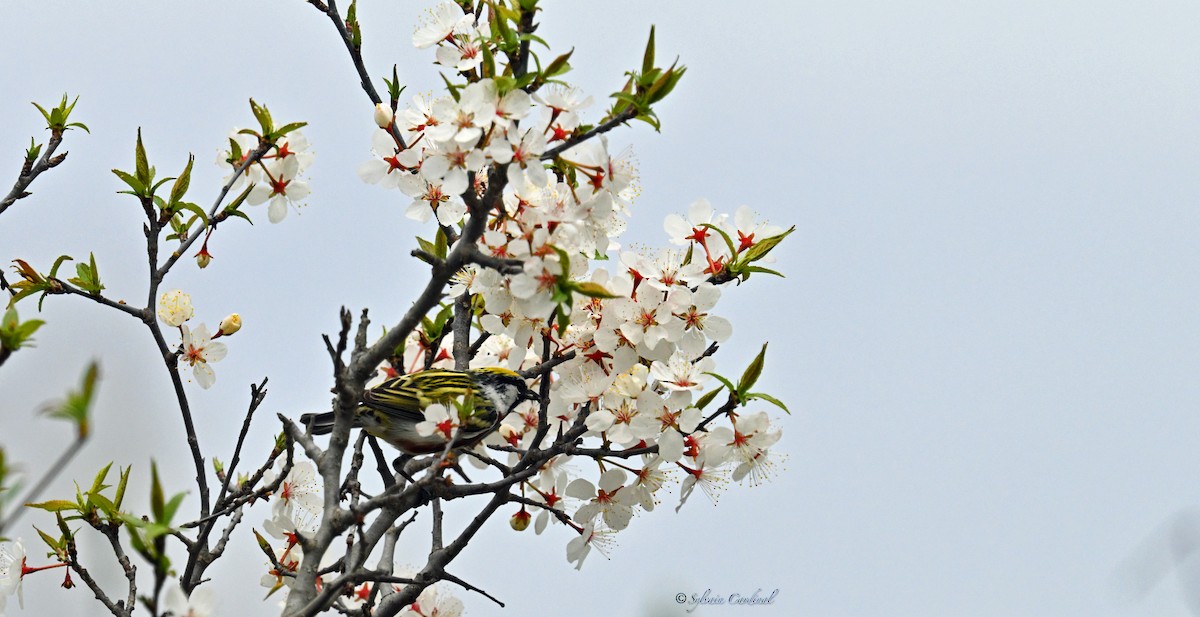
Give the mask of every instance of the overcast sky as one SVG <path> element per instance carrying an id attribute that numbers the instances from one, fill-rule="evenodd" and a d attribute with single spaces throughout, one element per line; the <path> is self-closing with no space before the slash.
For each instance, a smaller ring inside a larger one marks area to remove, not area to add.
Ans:
<path id="1" fill-rule="evenodd" d="M 1200 502 L 1200 379 L 1200 210 L 1200 79 L 1200 4 L 1179 1 L 844 2 L 546 2 L 540 34 L 559 52 L 575 47 L 572 80 L 601 101 L 639 61 L 649 25 L 657 24 L 659 57 L 679 55 L 689 72 L 660 110 L 662 134 L 641 126 L 613 132 L 614 151 L 632 143 L 643 184 L 628 241 L 664 245 L 661 218 L 703 196 L 727 212 L 747 203 L 775 224 L 798 228 L 776 253 L 786 280 L 755 279 L 725 294 L 718 311 L 734 320 L 735 340 L 719 353 L 719 371 L 737 373 L 765 340 L 772 344 L 762 385 L 795 411 L 781 418 L 786 469 L 774 482 L 754 488 L 732 485 L 715 508 L 697 497 L 676 515 L 674 497 L 624 530 L 610 561 L 593 555 L 578 573 L 563 558 L 567 533 L 514 534 L 500 516 L 450 570 L 508 602 L 510 615 L 684 614 L 675 594 L 780 592 L 772 607 L 698 607 L 695 615 L 1188 615 L 1179 584 L 1169 576 L 1137 601 L 1118 593 L 1120 564 L 1154 557 L 1163 522 Z M 69 159 L 0 219 L 0 262 L 23 257 L 42 269 L 58 255 L 95 256 L 111 295 L 141 301 L 145 279 L 139 210 L 107 170 L 130 165 L 137 126 L 160 173 L 174 176 L 195 152 L 193 195 L 210 203 L 221 174 L 211 162 L 230 128 L 249 125 L 248 97 L 268 105 L 278 119 L 305 120 L 317 154 L 308 206 L 282 223 L 222 226 L 209 270 L 181 267 L 166 284 L 191 292 L 200 317 L 211 324 L 233 310 L 246 319 L 211 390 L 192 392 L 205 454 L 228 458 L 252 381 L 270 377 L 269 396 L 252 436 L 261 451 L 276 428 L 273 413 L 296 414 L 326 405 L 331 377 L 320 334 L 335 331 L 338 306 L 370 307 L 379 324 L 396 321 L 425 273 L 406 253 L 422 228 L 403 217 L 399 195 L 360 183 L 353 169 L 369 155 L 370 105 L 329 22 L 304 2 L 3 2 L 0 17 L 0 187 L 14 179 L 30 135 L 44 138 L 31 100 L 52 104 L 65 91 L 82 96 L 75 113 L 93 132 L 68 134 Z M 179 490 L 192 482 L 169 382 L 140 323 L 75 298 L 49 298 L 36 349 L 19 352 L 0 371 L 0 440 L 12 458 L 34 469 L 70 439 L 67 428 L 33 416 L 35 408 L 75 384 L 90 357 L 104 364 L 94 440 L 51 491 L 65 494 L 109 460 L 132 465 L 141 490 L 153 455 Z M 410 47 L 419 4 L 363 1 L 359 9 L 369 70 L 378 78 L 395 62 L 411 93 L 437 89 L 431 54 Z M 261 561 L 245 527 L 239 549 L 212 571 L 226 615 L 249 614 Z M 61 591 L 49 575 L 26 581 L 26 615 L 57 607 L 100 612 L 85 590 Z M 498 613 L 485 599 L 458 591 L 473 615 Z M 32 512 L 14 533 L 35 544 L 30 524 L 53 525 Z M 102 565 L 112 558 L 97 546 L 83 558 Z"/>

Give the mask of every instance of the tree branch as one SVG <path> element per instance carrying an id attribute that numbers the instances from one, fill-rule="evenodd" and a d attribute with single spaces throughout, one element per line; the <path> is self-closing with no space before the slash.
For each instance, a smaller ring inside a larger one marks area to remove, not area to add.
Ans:
<path id="1" fill-rule="evenodd" d="M 629 107 L 608 120 L 586 132 L 569 138 L 562 143 L 545 151 L 541 156 L 540 160 L 552 160 L 560 154 L 574 146 L 607 132 L 618 126 L 627 122 L 637 116 L 637 112 L 633 107 Z"/>
<path id="2" fill-rule="evenodd" d="M 335 0 L 329 0 L 327 5 L 319 0 L 307 0 L 315 7 L 327 16 L 332 21 L 350 56 L 359 77 L 362 88 L 374 105 L 382 104 L 383 100 L 374 87 L 366 69 L 360 48 L 355 45 L 344 21 L 341 17 L 337 9 Z M 394 121 L 389 130 L 398 145 L 403 149 L 408 148 Z"/>
<path id="3" fill-rule="evenodd" d="M 32 194 L 26 190 L 33 181 L 42 173 L 62 163 L 67 156 L 66 152 L 58 156 L 53 155 L 63 139 L 63 131 L 52 131 L 51 136 L 41 157 L 32 165 L 25 164 L 12 189 L 0 202 L 0 215 L 18 200 Z"/>
<path id="4" fill-rule="evenodd" d="M 274 146 L 270 142 L 265 142 L 260 144 L 246 156 L 245 160 L 236 168 L 231 178 L 225 183 L 208 212 L 207 220 L 201 221 L 201 226 L 175 249 L 167 260 L 159 268 L 155 262 L 151 262 L 152 280 L 155 288 L 179 259 L 209 227 L 215 228 L 217 223 L 214 219 L 223 201 L 232 187 L 249 167 L 257 162 Z"/>
<path id="5" fill-rule="evenodd" d="M 34 502 L 52 481 L 60 475 L 67 465 L 81 449 L 87 440 L 87 436 L 77 436 L 75 440 L 67 447 L 45 471 L 34 486 L 20 499 L 13 501 L 17 504 L 24 504 Z M 20 505 L 10 513 L 8 517 L 0 520 L 0 536 L 2 536 L 5 530 L 15 524 L 27 508 Z"/>

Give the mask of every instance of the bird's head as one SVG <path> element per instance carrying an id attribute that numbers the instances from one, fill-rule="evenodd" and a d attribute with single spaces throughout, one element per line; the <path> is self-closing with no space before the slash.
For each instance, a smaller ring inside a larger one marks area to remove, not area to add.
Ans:
<path id="1" fill-rule="evenodd" d="M 540 399 L 539 395 L 529 388 L 525 380 L 517 373 L 507 369 L 496 367 L 485 367 L 469 371 L 476 386 L 477 392 L 488 399 L 496 410 L 503 414 L 510 412 L 522 401 Z"/>

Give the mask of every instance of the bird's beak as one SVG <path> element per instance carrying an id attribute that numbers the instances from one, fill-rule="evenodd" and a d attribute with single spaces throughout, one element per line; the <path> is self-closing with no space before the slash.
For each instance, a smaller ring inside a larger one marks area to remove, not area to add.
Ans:
<path id="1" fill-rule="evenodd" d="M 522 396 L 523 400 L 534 401 L 539 401 L 541 398 L 540 393 L 532 389 L 526 389 Z"/>

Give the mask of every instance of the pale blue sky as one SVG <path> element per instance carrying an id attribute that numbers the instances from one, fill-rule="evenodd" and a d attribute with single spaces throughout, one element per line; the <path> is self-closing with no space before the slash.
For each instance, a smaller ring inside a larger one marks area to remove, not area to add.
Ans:
<path id="1" fill-rule="evenodd" d="M 1197 505 L 1200 341 L 1200 181 L 1200 6 L 1188 1 L 848 2 L 548 2 L 540 33 L 560 52 L 574 46 L 575 82 L 601 100 L 638 61 L 650 24 L 657 24 L 659 57 L 680 56 L 690 71 L 661 110 L 662 135 L 642 127 L 614 133 L 615 150 L 633 143 L 644 184 L 629 240 L 662 245 L 661 218 L 702 196 L 729 212 L 743 203 L 796 232 L 778 251 L 785 281 L 755 279 L 724 297 L 718 310 L 733 320 L 736 341 L 721 352 L 720 370 L 736 373 L 764 340 L 772 343 L 763 384 L 796 411 L 783 419 L 786 471 L 770 485 L 730 488 L 715 509 L 697 497 L 676 515 L 673 497 L 623 532 L 610 562 L 592 555 L 579 574 L 563 559 L 567 534 L 517 536 L 500 518 L 452 571 L 509 602 L 508 614 L 682 614 L 675 593 L 781 591 L 774 607 L 699 607 L 694 615 L 1187 615 L 1171 580 L 1135 604 L 1115 597 L 1112 574 L 1145 535 L 1180 509 Z M 94 249 L 110 293 L 140 298 L 144 277 L 139 208 L 122 196 L 109 168 L 130 165 L 138 125 L 160 173 L 175 174 L 195 152 L 194 194 L 211 201 L 219 171 L 210 163 L 230 127 L 248 125 L 247 97 L 268 104 L 277 118 L 306 120 L 317 153 L 308 208 L 279 225 L 232 225 L 218 235 L 211 269 L 183 268 L 169 284 L 189 290 L 206 322 L 237 309 L 246 320 L 210 391 L 193 393 L 206 454 L 228 457 L 251 382 L 270 376 L 270 394 L 253 436 L 262 444 L 274 429 L 268 414 L 318 409 L 327 399 L 330 373 L 319 334 L 334 331 L 338 306 L 369 307 L 381 321 L 394 321 L 423 271 L 406 254 L 418 227 L 403 218 L 399 196 L 360 183 L 352 172 L 369 150 L 370 108 L 329 22 L 303 2 L 124 3 L 108 6 L 48 0 L 0 5 L 0 182 L 10 182 L 39 119 L 28 101 L 51 102 L 65 91 L 82 95 L 76 114 L 93 132 L 68 136 L 69 159 L 0 219 L 0 262 L 22 257 L 41 267 L 63 252 L 79 258 Z M 73 384 L 91 356 L 105 363 L 95 440 L 56 486 L 60 493 L 110 459 L 134 463 L 140 488 L 152 454 L 182 487 L 191 477 L 167 380 L 139 323 L 75 299 L 50 298 L 38 349 L 20 352 L 0 370 L 0 437 L 15 459 L 34 462 L 67 441 L 66 429 L 30 416 L 37 405 Z M 410 48 L 417 5 L 362 1 L 369 70 L 379 77 L 395 62 L 412 92 L 437 88 L 430 55 Z M 211 574 L 230 589 L 223 614 L 237 614 L 240 598 L 261 596 L 248 571 L 262 562 L 245 536 L 242 548 Z M 42 577 L 27 581 L 27 615 L 94 602 L 83 589 L 64 592 Z M 470 615 L 497 613 L 485 600 L 463 593 Z"/>

